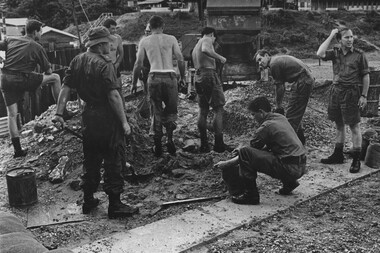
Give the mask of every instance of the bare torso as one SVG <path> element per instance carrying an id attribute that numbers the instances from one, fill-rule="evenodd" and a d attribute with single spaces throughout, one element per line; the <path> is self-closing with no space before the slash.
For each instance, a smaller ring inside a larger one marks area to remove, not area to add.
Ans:
<path id="1" fill-rule="evenodd" d="M 110 37 L 112 37 L 112 41 L 110 43 L 110 51 L 109 55 L 112 60 L 113 63 L 115 63 L 119 54 L 118 49 L 118 47 L 122 44 L 122 40 L 120 36 L 116 34 L 115 34 Z"/>
<path id="2" fill-rule="evenodd" d="M 153 34 L 145 38 L 140 42 L 139 51 L 141 50 L 140 54 L 141 53 L 145 52 L 148 59 L 151 65 L 150 72 L 175 72 L 173 64 L 173 58 L 182 61 L 182 55 L 180 51 L 178 43 L 175 37 L 173 36 L 161 33 L 153 33 Z"/>
<path id="3" fill-rule="evenodd" d="M 215 59 L 210 57 L 204 53 L 202 51 L 202 47 L 213 47 L 212 43 L 212 39 L 207 37 L 202 37 L 198 42 L 194 48 L 192 53 L 193 63 L 194 61 L 194 66 L 196 69 L 205 68 L 212 69 L 216 69 L 216 66 Z"/>

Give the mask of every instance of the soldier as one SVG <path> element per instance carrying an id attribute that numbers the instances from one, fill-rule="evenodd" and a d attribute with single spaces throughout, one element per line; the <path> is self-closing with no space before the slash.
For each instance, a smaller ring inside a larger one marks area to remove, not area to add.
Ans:
<path id="1" fill-rule="evenodd" d="M 343 149 L 345 138 L 345 125 L 349 125 L 352 134 L 353 150 L 353 160 L 349 170 L 352 174 L 360 171 L 360 158 L 362 142 L 362 138 L 360 128 L 360 108 L 364 108 L 367 103 L 367 95 L 369 87 L 369 73 L 368 60 L 363 52 L 353 47 L 353 31 L 347 28 L 340 29 L 336 28 L 331 31 L 329 36 L 320 46 L 316 54 L 325 61 L 331 60 L 333 64 L 333 85 L 329 100 L 328 111 L 328 118 L 336 123 L 336 139 L 335 148 L 333 154 L 327 158 L 321 160 L 321 163 L 328 164 L 341 164 L 344 162 Z M 326 50 L 335 36 L 340 45 L 330 50 Z M 361 94 L 359 87 L 362 83 L 363 87 Z"/>
<path id="2" fill-rule="evenodd" d="M 256 205 L 260 203 L 260 199 L 256 181 L 258 171 L 277 179 L 281 180 L 283 187 L 279 190 L 279 194 L 284 195 L 289 195 L 299 184 L 298 180 L 306 171 L 306 151 L 289 122 L 283 115 L 271 112 L 271 106 L 266 97 L 257 97 L 249 103 L 248 109 L 253 115 L 255 119 L 260 125 L 255 132 L 254 138 L 250 141 L 250 147 L 244 147 L 235 149 L 237 156 L 229 160 L 219 162 L 214 166 L 224 171 L 238 169 L 237 173 L 240 177 L 240 183 L 236 184 L 241 191 L 235 193 L 232 197 L 233 202 L 239 204 L 247 204 Z M 230 189 L 231 193 L 235 189 Z"/>
<path id="3" fill-rule="evenodd" d="M 23 98 L 25 91 L 34 91 L 42 85 L 50 85 L 53 97 L 57 101 L 58 96 L 61 85 L 61 81 L 58 74 L 53 73 L 45 51 L 42 46 L 37 42 L 41 39 L 42 23 L 36 20 L 29 20 L 26 25 L 26 35 L 19 37 L 7 37 L 4 41 L 0 41 L 0 50 L 5 51 L 6 57 L 1 73 L 1 88 L 7 109 L 8 119 L 8 127 L 12 143 L 15 151 L 13 158 L 27 156 L 27 150 L 22 150 L 20 142 L 20 134 L 17 125 L 17 115 L 18 111 L 17 104 Z M 44 73 L 40 73 L 34 72 L 38 63 Z M 66 110 L 64 115 L 67 115 Z"/>
<path id="4" fill-rule="evenodd" d="M 116 34 L 116 28 L 117 24 L 115 20 L 111 19 L 108 19 L 104 21 L 103 26 L 107 28 L 111 34 L 112 40 L 110 43 L 110 51 L 109 55 L 117 71 L 117 76 L 120 87 L 122 86 L 120 70 L 120 66 L 123 60 L 124 54 L 123 46 L 122 43 L 122 39 L 120 35 Z"/>
<path id="5" fill-rule="evenodd" d="M 184 66 L 183 57 L 179 47 L 177 39 L 173 36 L 169 35 L 163 33 L 164 23 L 162 17 L 156 16 L 152 16 L 149 21 L 151 31 L 151 35 L 144 38 L 140 41 L 138 48 L 137 57 L 133 71 L 133 90 L 136 90 L 137 81 L 143 66 L 144 58 L 147 57 L 150 64 L 150 70 L 148 80 L 148 87 L 153 118 L 154 132 L 154 143 L 153 152 L 158 158 L 162 153 L 162 147 L 163 125 L 166 129 L 167 137 L 167 149 L 170 154 L 176 154 L 176 148 L 173 139 L 173 132 L 176 128 L 178 93 L 177 79 L 173 64 L 173 54 L 178 61 L 178 65 L 180 72 L 181 80 L 184 80 Z"/>
<path id="6" fill-rule="evenodd" d="M 89 35 L 89 40 L 86 44 L 88 51 L 75 57 L 71 62 L 64 79 L 64 84 L 59 95 L 56 113 L 53 121 L 58 122 L 59 127 L 65 123 L 61 117 L 70 93 L 70 89 L 76 89 L 81 99 L 86 102 L 82 115 L 83 125 L 83 144 L 84 162 L 83 167 L 84 171 L 82 188 L 84 193 L 84 202 L 82 208 L 83 213 L 87 214 L 99 204 L 99 200 L 93 196 L 99 186 L 101 174 L 100 173 L 102 162 L 104 159 L 104 182 L 103 189 L 109 197 L 108 217 L 111 218 L 130 216 L 138 212 L 137 208 L 123 204 L 120 199 L 120 196 L 123 191 L 124 180 L 120 173 L 123 165 L 125 152 L 125 136 L 131 134 L 131 129 L 123 110 L 120 87 L 117 83 L 117 78 L 116 71 L 111 59 L 108 55 L 110 50 L 110 43 L 113 39 L 108 30 L 104 27 L 97 27 L 90 30 Z"/>
<path id="7" fill-rule="evenodd" d="M 225 101 L 222 84 L 216 69 L 216 61 L 220 61 L 223 65 L 226 61 L 226 58 L 214 51 L 214 44 L 216 37 L 216 32 L 214 28 L 209 27 L 205 27 L 201 34 L 202 38 L 197 43 L 192 52 L 192 57 L 195 69 L 196 69 L 195 84 L 196 91 L 199 97 L 199 105 L 198 128 L 200 133 L 201 143 L 200 151 L 206 153 L 210 151 L 208 144 L 207 131 L 207 117 L 209 113 L 209 107 L 211 106 L 214 112 L 213 127 L 215 132 L 214 151 L 221 153 L 229 148 L 224 144 L 223 135 L 223 108 Z"/>
<path id="8" fill-rule="evenodd" d="M 274 80 L 275 89 L 276 105 L 275 113 L 285 114 L 285 111 L 282 106 L 285 90 L 285 82 L 292 83 L 291 94 L 286 112 L 286 116 L 292 126 L 293 127 L 302 143 L 305 144 L 306 140 L 302 126 L 302 121 L 314 83 L 314 79 L 307 65 L 300 60 L 292 56 L 286 55 L 271 56 L 269 52 L 265 50 L 259 50 L 256 54 L 254 58 L 259 65 L 261 69 L 269 68 L 270 73 Z"/>

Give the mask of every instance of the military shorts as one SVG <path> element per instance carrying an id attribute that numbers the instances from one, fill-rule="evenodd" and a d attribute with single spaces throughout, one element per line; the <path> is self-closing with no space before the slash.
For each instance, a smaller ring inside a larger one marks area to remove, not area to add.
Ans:
<path id="1" fill-rule="evenodd" d="M 200 108 L 209 108 L 210 105 L 213 108 L 225 105 L 225 96 L 224 96 L 222 84 L 218 76 L 216 71 L 212 69 L 198 69 L 195 76 L 195 88 L 200 100 L 198 102 Z"/>
<path id="2" fill-rule="evenodd" d="M 354 125 L 360 122 L 360 109 L 358 103 L 360 96 L 360 91 L 358 86 L 347 86 L 347 87 L 340 85 L 333 85 L 330 95 L 329 99 L 328 112 L 328 118 L 338 124 Z"/>
<path id="3" fill-rule="evenodd" d="M 23 73 L 5 70 L 1 70 L 0 87 L 3 94 L 6 106 L 9 106 L 21 100 L 24 96 L 24 92 L 29 91 L 33 92 L 40 86 L 43 80 L 43 74 L 34 72 L 28 73 Z"/>

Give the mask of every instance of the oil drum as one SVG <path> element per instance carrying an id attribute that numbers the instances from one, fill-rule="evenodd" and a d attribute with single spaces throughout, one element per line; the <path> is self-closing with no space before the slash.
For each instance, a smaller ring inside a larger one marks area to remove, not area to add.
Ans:
<path id="1" fill-rule="evenodd" d="M 30 167 L 18 167 L 8 171 L 6 174 L 6 179 L 8 191 L 9 204 L 15 207 L 32 205 L 38 201 L 37 195 L 36 178 L 34 169 Z"/>

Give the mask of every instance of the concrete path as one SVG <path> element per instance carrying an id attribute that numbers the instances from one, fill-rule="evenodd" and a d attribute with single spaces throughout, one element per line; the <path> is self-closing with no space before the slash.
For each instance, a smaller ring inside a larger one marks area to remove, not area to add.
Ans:
<path id="1" fill-rule="evenodd" d="M 350 182 L 377 172 L 378 170 L 372 169 L 362 164 L 362 169 L 360 173 L 356 174 L 352 174 L 348 173 L 349 162 L 339 166 L 332 166 L 317 164 L 310 164 L 311 167 L 318 168 L 305 175 L 300 181 L 301 185 L 295 190 L 293 195 L 289 196 L 281 196 L 274 193 L 268 194 L 261 194 L 261 204 L 257 206 L 236 205 L 229 200 L 223 200 L 212 205 L 195 210 L 191 210 L 179 215 L 174 216 L 124 232 L 115 234 L 108 238 L 102 239 L 74 249 L 74 252 L 86 253 L 87 252 L 132 253 L 136 252 L 163 253 L 192 251 L 196 248 L 210 241 L 242 226 L 247 223 L 264 219 L 290 207 L 318 196 Z"/>

